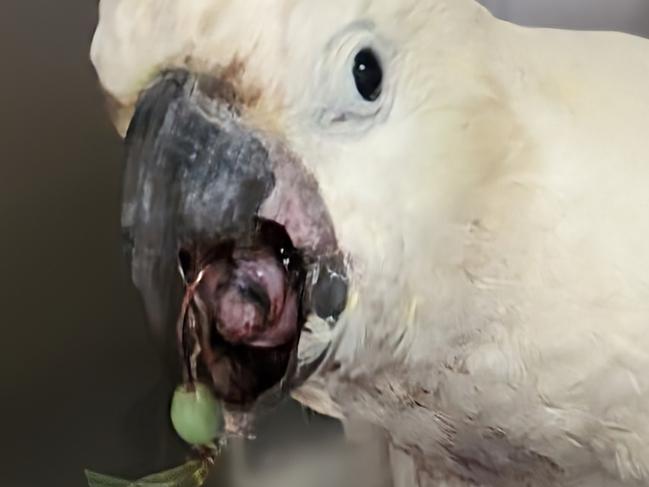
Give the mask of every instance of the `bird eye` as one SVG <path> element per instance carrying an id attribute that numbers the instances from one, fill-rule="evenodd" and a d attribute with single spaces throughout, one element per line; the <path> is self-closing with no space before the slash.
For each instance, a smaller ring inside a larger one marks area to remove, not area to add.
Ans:
<path id="1" fill-rule="evenodd" d="M 369 48 L 364 48 L 357 53 L 354 59 L 353 74 L 357 90 L 362 97 L 367 101 L 373 102 L 380 96 L 382 87 L 383 73 L 379 60 L 373 50 Z"/>

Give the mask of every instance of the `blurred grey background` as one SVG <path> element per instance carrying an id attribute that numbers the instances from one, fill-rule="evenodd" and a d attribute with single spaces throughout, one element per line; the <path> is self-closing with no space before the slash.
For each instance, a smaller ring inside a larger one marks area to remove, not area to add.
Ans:
<path id="1" fill-rule="evenodd" d="M 121 250 L 118 224 L 122 157 L 121 143 L 109 123 L 87 54 L 96 19 L 97 1 L 3 0 L 0 6 L 0 57 L 3 61 L 0 92 L 0 236 L 0 300 L 2 304 L 1 411 L 3 440 L 0 461 L 0 485 L 11 487 L 51 486 L 82 487 L 84 467 L 115 474 L 140 475 L 168 466 L 183 458 L 183 449 L 167 429 L 167 401 L 173 384 L 167 384 L 150 342 L 138 298 L 129 281 Z M 230 485 L 241 469 L 269 464 L 292 466 L 303 461 L 305 450 L 340 441 L 340 428 L 335 422 L 314 416 L 309 421 L 300 407 L 290 403 L 263 422 L 260 441 L 232 451 L 221 464 L 212 485 Z M 503 18 L 530 25 L 615 30 L 649 36 L 649 0 L 483 0 L 486 5 Z M 312 482 L 286 480 L 293 485 L 316 485 Z M 325 485 L 338 485 L 333 477 L 324 476 Z"/>

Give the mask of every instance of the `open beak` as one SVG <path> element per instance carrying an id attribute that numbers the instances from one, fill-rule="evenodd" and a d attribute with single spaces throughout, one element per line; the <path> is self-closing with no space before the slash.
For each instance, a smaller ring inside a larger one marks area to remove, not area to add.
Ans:
<path id="1" fill-rule="evenodd" d="M 141 294 L 152 329 L 168 350 L 172 344 L 186 380 L 200 379 L 212 384 L 216 394 L 231 408 L 248 409 L 263 395 L 276 388 L 285 389 L 295 385 L 296 351 L 306 323 L 312 314 L 334 322 L 345 306 L 347 295 L 346 265 L 337 245 L 334 228 L 315 181 L 284 141 L 244 125 L 241 115 L 248 108 L 238 103 L 235 89 L 222 79 L 180 71 L 167 72 L 140 97 L 126 137 L 127 157 L 124 185 L 122 223 L 133 280 Z"/>

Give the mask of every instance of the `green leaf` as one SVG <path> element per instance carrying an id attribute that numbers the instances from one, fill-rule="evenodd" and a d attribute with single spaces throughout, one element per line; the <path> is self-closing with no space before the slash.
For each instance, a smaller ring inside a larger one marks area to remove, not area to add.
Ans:
<path id="1" fill-rule="evenodd" d="M 116 478 L 114 478 L 87 470 L 85 472 L 89 487 L 128 487 L 133 484 L 128 481 Z"/>
<path id="2" fill-rule="evenodd" d="M 204 483 L 208 475 L 210 465 L 207 461 L 193 460 L 181 466 L 168 470 L 147 476 L 141 479 L 134 481 L 129 481 L 100 474 L 87 470 L 85 472 L 89 487 L 201 487 Z"/>
<path id="3" fill-rule="evenodd" d="M 209 471 L 209 464 L 203 461 L 195 460 L 176 468 L 148 476 L 140 480 L 136 484 L 137 487 L 144 486 L 152 486 L 187 487 L 198 487 L 202 486 L 206 479 Z"/>

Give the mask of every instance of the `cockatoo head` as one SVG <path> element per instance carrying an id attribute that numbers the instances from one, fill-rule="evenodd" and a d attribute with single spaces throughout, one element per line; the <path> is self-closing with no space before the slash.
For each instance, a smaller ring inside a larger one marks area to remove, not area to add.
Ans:
<path id="1" fill-rule="evenodd" d="M 445 300 L 452 309 L 453 294 L 449 290 L 460 255 L 462 227 L 480 200 L 473 190 L 492 175 L 498 156 L 493 140 L 508 131 L 497 115 L 495 87 L 488 84 L 484 49 L 474 31 L 486 27 L 478 20 L 489 15 L 472 0 L 195 0 L 100 0 L 100 19 L 92 47 L 92 60 L 114 109 L 115 123 L 126 140 L 127 155 L 122 222 L 135 284 L 141 292 L 150 321 L 158 334 L 180 344 L 188 372 L 211 379 L 216 392 L 232 407 L 248 408 L 273 391 L 297 386 L 319 365 L 332 346 L 361 347 L 368 337 L 378 334 L 397 351 L 408 322 L 425 311 L 428 302 Z"/>

